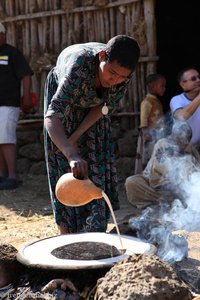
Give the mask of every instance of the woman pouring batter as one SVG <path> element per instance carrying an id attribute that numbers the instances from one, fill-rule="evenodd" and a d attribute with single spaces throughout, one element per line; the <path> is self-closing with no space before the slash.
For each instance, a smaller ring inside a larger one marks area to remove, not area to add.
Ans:
<path id="1" fill-rule="evenodd" d="M 109 210 L 106 204 L 102 199 L 94 200 L 88 204 L 78 207 L 66 207 L 56 199 L 55 192 L 56 183 L 62 174 L 72 172 L 76 178 L 89 178 L 108 195 L 114 210 L 119 209 L 117 190 L 117 179 L 114 161 L 113 146 L 111 142 L 110 113 L 114 107 L 118 105 L 125 93 L 130 79 L 136 67 L 140 54 L 140 50 L 136 40 L 126 35 L 118 35 L 109 40 L 107 44 L 94 42 L 69 46 L 60 53 L 56 65 L 48 75 L 45 88 L 45 105 L 44 109 L 45 115 L 45 151 L 50 192 L 55 219 L 61 234 L 81 232 L 100 231 L 106 231 L 109 214 Z"/>

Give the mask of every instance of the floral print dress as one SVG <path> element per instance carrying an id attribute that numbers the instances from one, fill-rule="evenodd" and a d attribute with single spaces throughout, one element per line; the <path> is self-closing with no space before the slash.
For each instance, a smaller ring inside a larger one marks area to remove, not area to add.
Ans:
<path id="1" fill-rule="evenodd" d="M 102 89 L 100 97 L 95 88 L 96 75 L 99 61 L 98 54 L 106 45 L 99 43 L 86 43 L 70 46 L 63 50 L 59 56 L 57 62 L 56 67 L 51 70 L 46 80 L 44 100 L 44 108 L 45 118 L 57 115 L 60 119 L 64 127 L 67 139 L 76 130 L 92 107 L 106 103 L 109 108 L 109 113 L 116 106 L 124 95 L 127 86 L 128 80 L 111 88 Z M 72 171 L 66 158 L 51 140 L 47 132 L 45 130 L 45 152 L 51 199 L 55 218 L 57 224 L 67 228 L 70 233 L 96 231 L 105 231 L 107 227 L 107 223 L 110 213 L 106 203 L 103 198 L 91 201 L 90 203 L 79 207 L 68 207 L 62 204 L 56 199 L 55 192 L 56 183 L 62 174 Z M 106 193 L 110 200 L 114 210 L 119 209 L 119 205 L 117 189 L 117 176 L 114 161 L 113 143 L 111 141 L 110 115 L 109 114 L 102 117 L 82 135 L 78 141 L 78 145 L 81 157 L 88 162 L 89 174 L 89 178 Z"/>

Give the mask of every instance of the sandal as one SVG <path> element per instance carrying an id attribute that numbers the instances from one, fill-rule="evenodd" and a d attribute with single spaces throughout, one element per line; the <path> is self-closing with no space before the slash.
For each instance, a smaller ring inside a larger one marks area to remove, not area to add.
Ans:
<path id="1" fill-rule="evenodd" d="M 22 183 L 23 182 L 16 179 L 10 178 L 6 178 L 4 181 L 0 182 L 0 190 L 10 190 L 18 188 Z"/>

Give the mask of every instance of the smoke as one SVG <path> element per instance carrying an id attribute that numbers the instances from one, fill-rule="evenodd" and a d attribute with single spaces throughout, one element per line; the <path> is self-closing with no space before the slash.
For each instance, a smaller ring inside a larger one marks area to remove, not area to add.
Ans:
<path id="1" fill-rule="evenodd" d="M 200 231 L 200 190 L 199 186 L 200 178 L 200 166 L 193 156 L 189 154 L 178 157 L 167 157 L 165 162 L 167 162 L 166 176 L 171 179 L 172 185 L 178 189 L 179 197 L 175 197 L 171 203 L 166 199 L 158 204 L 145 209 L 139 217 L 134 217 L 129 220 L 129 225 L 131 229 L 136 231 L 138 237 L 152 243 L 157 246 L 157 255 L 164 260 L 171 263 L 184 259 L 188 254 L 188 244 L 186 238 L 182 235 L 174 233 L 178 230 L 193 231 Z"/>

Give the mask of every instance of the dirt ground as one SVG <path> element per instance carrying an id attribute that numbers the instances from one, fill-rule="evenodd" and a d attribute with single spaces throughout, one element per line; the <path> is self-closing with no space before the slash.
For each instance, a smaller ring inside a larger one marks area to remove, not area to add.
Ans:
<path id="1" fill-rule="evenodd" d="M 17 248 L 21 247 L 22 245 L 38 239 L 58 234 L 57 229 L 54 223 L 50 201 L 47 179 L 46 175 L 40 176 L 27 176 L 23 178 L 23 185 L 16 190 L 4 191 L 0 191 L 0 243 L 7 243 L 11 244 Z"/>
<path id="2" fill-rule="evenodd" d="M 9 243 L 19 249 L 23 245 L 38 239 L 47 237 L 57 235 L 58 231 L 53 218 L 48 186 L 47 178 L 44 174 L 39 176 L 33 175 L 29 175 L 22 178 L 24 184 L 15 190 L 5 191 L 0 191 L 0 243 Z M 131 207 L 125 199 L 126 198 L 124 190 L 120 188 L 120 193 L 121 209 L 115 213 L 118 224 L 122 223 L 127 219 L 129 215 L 131 216 L 135 213 L 134 209 L 131 214 Z M 109 231 L 114 226 L 112 220 L 109 226 Z"/>
<path id="3" fill-rule="evenodd" d="M 5 243 L 13 245 L 18 249 L 28 243 L 43 238 L 59 234 L 58 233 L 57 228 L 54 222 L 50 201 L 47 179 L 45 175 L 36 176 L 28 175 L 23 178 L 23 185 L 18 188 L 18 189 L 10 191 L 0 191 L 0 243 Z M 200 290 L 200 232 L 180 232 L 186 237 L 189 244 L 189 254 L 187 259 L 182 262 L 176 263 L 176 268 L 180 276 L 191 286 L 192 290 L 199 294 Z M 128 204 L 123 187 L 120 187 L 120 194 L 121 210 L 115 213 L 118 224 L 119 224 L 121 233 L 125 233 L 127 229 L 127 222 L 130 217 L 136 214 L 133 208 Z M 109 226 L 111 230 L 113 226 L 112 219 Z"/>

